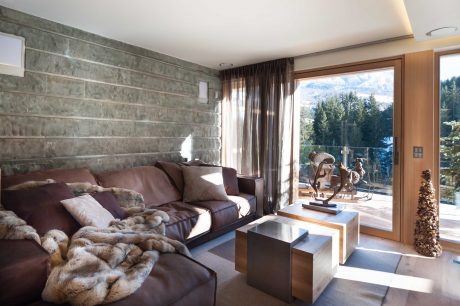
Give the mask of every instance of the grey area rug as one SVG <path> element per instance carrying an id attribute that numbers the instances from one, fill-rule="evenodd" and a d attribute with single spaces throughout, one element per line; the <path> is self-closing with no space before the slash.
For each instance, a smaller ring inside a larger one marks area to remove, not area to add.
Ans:
<path id="1" fill-rule="evenodd" d="M 213 253 L 213 254 L 223 258 L 234 263 L 235 259 L 235 239 L 231 239 L 209 250 L 209 252 Z"/>
<path id="2" fill-rule="evenodd" d="M 387 286 L 373 284 L 343 279 L 334 278 L 318 299 L 313 305 L 318 306 L 324 306 L 339 305 L 343 306 L 372 305 L 382 305 L 388 289 Z M 346 262 L 345 266 L 384 272 L 394 273 L 399 263 L 401 256 L 397 254 L 377 252 L 370 250 L 360 249 L 356 249 Z M 235 240 L 231 239 L 207 251 L 222 258 L 229 262 L 230 266 L 234 264 L 235 244 Z M 246 285 L 246 280 L 244 275 L 237 275 L 226 282 L 232 285 L 227 289 L 237 289 L 243 292 L 253 289 L 255 289 Z M 265 302 L 254 300 L 250 303 L 238 303 L 241 305 L 281 305 L 285 304 L 266 299 Z M 297 300 L 292 304 L 297 305 L 309 305 Z M 226 296 L 225 292 L 222 292 L 223 298 L 230 299 L 233 297 Z M 232 295 L 237 303 L 240 296 Z M 227 303 L 217 303 L 221 305 Z"/>

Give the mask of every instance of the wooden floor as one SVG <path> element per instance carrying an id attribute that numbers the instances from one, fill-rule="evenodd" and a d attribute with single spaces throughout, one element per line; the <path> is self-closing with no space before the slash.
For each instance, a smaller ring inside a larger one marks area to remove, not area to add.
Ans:
<path id="1" fill-rule="evenodd" d="M 361 277 L 364 282 L 383 284 L 389 287 L 383 303 L 386 306 L 460 306 L 460 264 L 453 263 L 453 258 L 460 255 L 445 250 L 440 258 L 429 258 L 418 255 L 410 245 L 404 245 L 400 243 L 362 234 L 357 248 L 368 249 L 378 252 L 389 252 L 402 255 L 395 273 L 383 273 L 371 270 L 361 269 L 349 269 L 341 265 L 335 277 L 348 277 L 357 280 Z M 257 306 L 271 306 L 304 305 L 298 301 L 291 304 L 287 304 L 247 286 L 244 276 L 234 270 L 234 263 L 207 251 L 227 241 L 235 238 L 235 232 L 230 232 L 191 250 L 195 259 L 215 270 L 218 277 L 218 288 L 217 292 L 218 306 L 246 305 Z M 343 305 L 342 300 L 332 301 L 330 305 Z"/>
<path id="2" fill-rule="evenodd" d="M 358 247 L 372 249 L 383 252 L 393 252 L 400 253 L 402 256 L 395 274 L 395 278 L 390 286 L 383 305 L 399 306 L 404 305 L 410 306 L 415 305 L 421 306 L 426 305 L 435 306 L 460 305 L 460 264 L 453 263 L 453 258 L 460 255 L 449 251 L 444 251 L 441 257 L 437 258 L 429 258 L 421 256 L 415 252 L 413 246 L 403 244 L 388 240 L 365 235 L 361 235 L 361 240 Z M 433 286 L 427 290 L 427 284 L 431 284 Z M 400 289 L 410 287 L 410 290 Z M 431 291 L 430 293 L 422 291 Z"/>

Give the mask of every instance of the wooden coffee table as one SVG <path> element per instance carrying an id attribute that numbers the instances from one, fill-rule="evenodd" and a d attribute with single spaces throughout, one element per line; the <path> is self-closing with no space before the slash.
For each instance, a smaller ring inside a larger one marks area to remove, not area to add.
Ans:
<path id="1" fill-rule="evenodd" d="M 350 211 L 343 211 L 336 215 L 315 211 L 303 208 L 301 203 L 294 203 L 278 211 L 278 215 L 283 216 L 297 220 L 305 221 L 338 230 L 340 239 L 340 257 L 339 262 L 343 265 L 352 253 L 359 242 L 359 216 L 358 212 Z"/>
<path id="2" fill-rule="evenodd" d="M 284 217 L 272 215 L 267 215 L 236 230 L 235 255 L 235 269 L 242 273 L 248 273 L 248 230 L 267 221 L 273 221 L 285 224 L 289 224 L 308 229 L 309 233 L 307 237 L 293 246 L 291 250 L 291 288 L 292 296 L 308 303 L 314 303 L 319 296 L 327 286 L 333 277 L 337 270 L 338 262 L 338 248 L 339 242 L 338 231 L 311 223 L 299 221 Z"/>

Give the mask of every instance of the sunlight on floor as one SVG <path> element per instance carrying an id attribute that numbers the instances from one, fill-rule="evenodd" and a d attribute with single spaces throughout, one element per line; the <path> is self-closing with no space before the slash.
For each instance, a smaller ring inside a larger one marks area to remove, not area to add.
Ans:
<path id="1" fill-rule="evenodd" d="M 433 290 L 433 281 L 429 279 L 404 275 L 400 275 L 392 273 L 345 266 L 339 266 L 338 270 L 335 276 L 337 278 L 368 283 L 385 286 L 393 288 L 408 290 L 427 293 L 431 293 Z"/>
<path id="2" fill-rule="evenodd" d="M 432 257 L 428 257 L 421 255 L 416 254 L 404 253 L 393 251 L 388 251 L 376 249 L 361 247 L 356 247 L 356 249 L 360 249 L 361 250 L 377 252 L 391 254 L 399 255 L 403 256 L 412 257 L 421 258 L 429 260 L 433 260 L 436 258 Z"/>

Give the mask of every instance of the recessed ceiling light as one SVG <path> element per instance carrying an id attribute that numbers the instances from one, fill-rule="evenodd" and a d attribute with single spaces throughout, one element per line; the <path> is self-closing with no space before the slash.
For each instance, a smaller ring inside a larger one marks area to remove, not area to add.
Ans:
<path id="1" fill-rule="evenodd" d="M 219 67 L 224 68 L 228 68 L 233 67 L 233 64 L 231 63 L 221 63 L 220 62 Z"/>
<path id="2" fill-rule="evenodd" d="M 427 36 L 443 36 L 455 33 L 458 29 L 457 27 L 449 26 L 447 27 L 443 27 L 435 29 L 432 30 L 426 33 Z"/>

